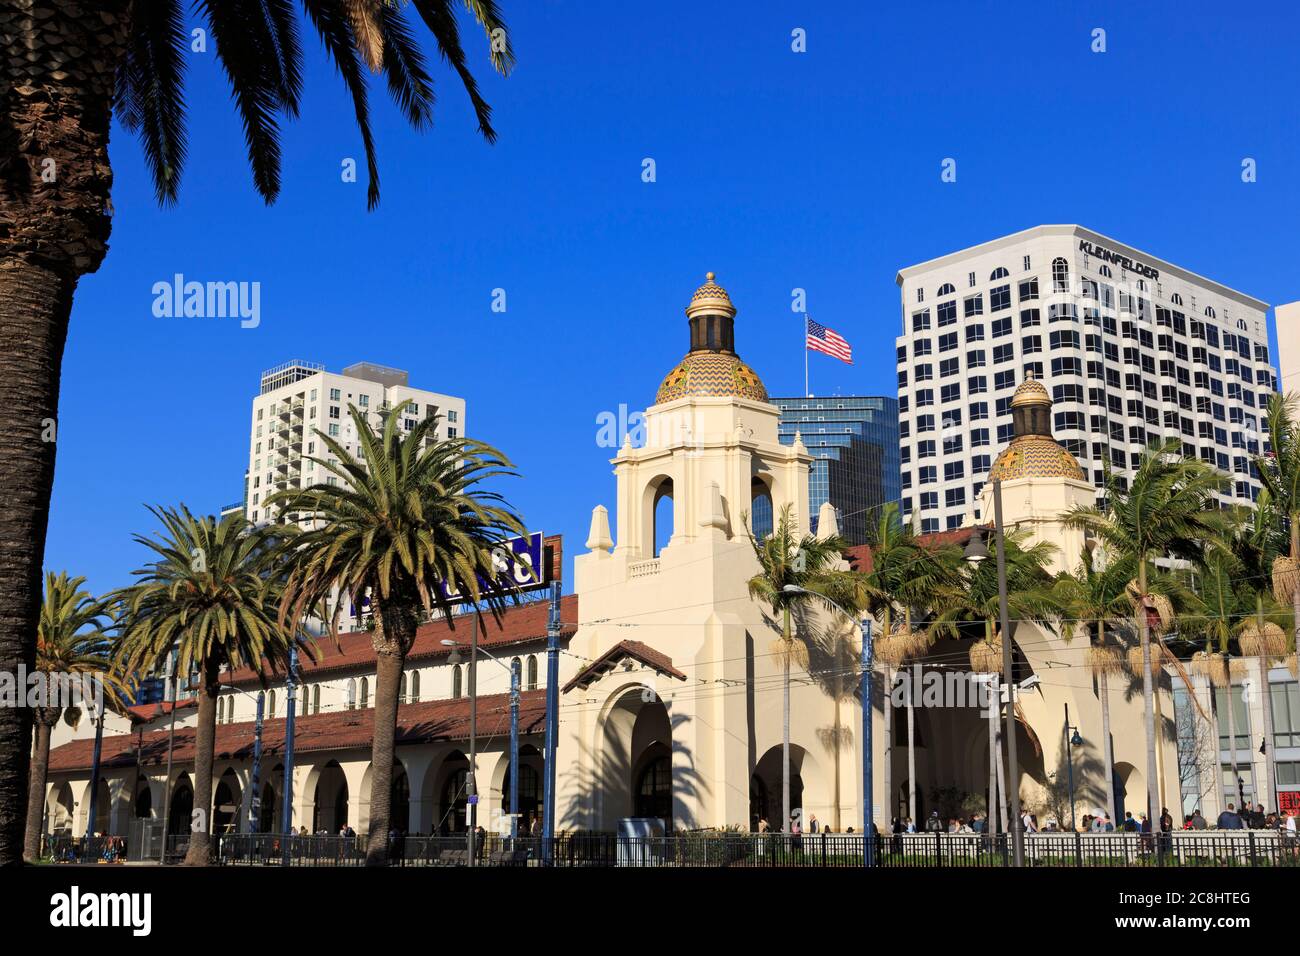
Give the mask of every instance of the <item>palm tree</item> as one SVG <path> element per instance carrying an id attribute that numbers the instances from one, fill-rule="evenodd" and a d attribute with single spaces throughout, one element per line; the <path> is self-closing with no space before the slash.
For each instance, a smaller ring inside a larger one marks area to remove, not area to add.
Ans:
<path id="1" fill-rule="evenodd" d="M 109 604 L 83 589 L 85 577 L 70 578 L 66 572 L 47 572 L 37 635 L 36 669 L 47 675 L 89 674 L 97 677 L 107 703 L 120 707 L 129 693 L 126 683 L 112 665 L 113 642 L 107 633 L 113 623 Z M 30 775 L 23 859 L 34 861 L 39 855 L 52 728 L 63 713 L 64 709 L 47 700 L 47 705 L 35 708 L 35 743 Z"/>
<path id="2" fill-rule="evenodd" d="M 1144 709 L 1147 750 L 1148 813 L 1153 820 L 1162 805 L 1156 753 L 1157 743 L 1151 658 L 1151 620 L 1154 604 L 1148 581 L 1149 563 L 1168 554 L 1194 561 L 1200 556 L 1202 543 L 1215 537 L 1221 529 L 1214 497 L 1224 483 L 1222 477 L 1205 463 L 1181 457 L 1181 443 L 1175 439 L 1147 451 L 1127 488 L 1116 477 L 1109 478 L 1104 506 L 1077 507 L 1066 516 L 1066 525 L 1084 529 L 1104 544 L 1110 560 L 1131 559 L 1136 566 L 1135 590 L 1142 671 Z"/>
<path id="3" fill-rule="evenodd" d="M 957 638 L 981 634 L 969 651 L 972 670 L 1000 676 L 1003 665 L 999 588 L 996 561 L 985 560 L 975 563 L 960 561 L 956 582 L 936 596 L 936 614 L 929 627 L 931 636 Z M 1052 587 L 1053 580 L 1047 569 L 1058 549 L 1047 541 L 1028 543 L 1029 533 L 1026 529 L 1004 532 L 1003 543 L 1009 621 L 1030 621 L 1046 631 L 1053 631 L 1063 605 Z M 990 769 L 988 817 L 994 819 L 993 795 L 998 792 L 997 782 L 1002 779 L 999 707 L 996 696 L 990 705 Z M 1015 703 L 1013 713 L 1032 735 L 1032 731 Z"/>
<path id="4" fill-rule="evenodd" d="M 26 0 L 0 9 L 0 31 L 6 38 L 0 75 L 6 76 L 0 105 L 0 156 L 0 338 L 7 346 L 0 355 L 0 458 L 6 463 L 0 478 L 0 587 L 13 612 L 0 617 L 0 671 L 34 664 L 43 553 L 54 468 L 60 370 L 73 298 L 80 277 L 98 270 L 106 253 L 112 220 L 109 132 L 114 118 L 140 138 L 157 197 L 163 205 L 176 201 L 186 158 L 185 67 L 195 43 L 181 0 Z M 430 50 L 454 69 L 473 106 L 480 133 L 489 142 L 496 140 L 490 112 L 467 65 L 455 0 L 302 0 L 300 15 L 293 0 L 204 0 L 193 11 L 227 78 L 244 131 L 255 190 L 269 205 L 281 189 L 280 122 L 297 117 L 306 75 L 300 38 L 303 28 L 318 36 L 349 94 L 366 159 L 370 208 L 379 200 L 379 177 L 370 117 L 368 73 L 381 74 L 403 117 L 419 131 L 432 125 L 435 87 L 412 22 L 412 9 L 432 36 Z M 19 860 L 30 732 L 27 709 L 0 709 L 0 866 Z M 492 68 L 507 75 L 515 58 L 495 0 L 462 0 L 487 37 Z"/>
<path id="5" fill-rule="evenodd" d="M 790 782 L 790 674 L 792 662 L 807 668 L 807 646 L 796 638 L 792 626 L 792 612 L 805 610 L 818 601 L 814 595 L 785 590 L 789 587 L 820 593 L 851 613 L 857 609 L 857 574 L 837 567 L 846 544 L 839 536 L 818 537 L 810 534 L 799 536 L 793 522 L 792 505 L 783 504 L 774 532 L 760 541 L 750 532 L 749 537 L 761 570 L 747 582 L 750 597 L 767 605 L 775 618 L 780 617 L 781 636 L 773 646 L 773 653 L 782 664 L 783 680 L 782 799 L 783 814 L 781 830 L 787 830 L 791 819 Z"/>
<path id="6" fill-rule="evenodd" d="M 121 604 L 120 639 L 116 660 L 126 674 L 156 672 L 175 651 L 175 674 L 198 673 L 198 709 L 195 743 L 194 807 L 203 813 L 201 828 L 191 833 L 185 865 L 206 865 L 209 861 L 216 706 L 223 669 L 250 669 L 260 676 L 287 664 L 291 645 L 306 642 L 281 623 L 279 613 L 283 572 L 276 562 L 277 538 L 273 529 L 252 527 L 239 512 L 218 520 L 211 516 L 195 516 L 183 504 L 177 508 L 149 507 L 163 527 L 156 536 L 134 535 L 136 541 L 156 554 L 155 561 L 134 572 L 137 581 L 111 596 Z"/>
<path id="7" fill-rule="evenodd" d="M 926 547 L 912 525 L 902 522 L 897 504 L 892 502 L 884 507 L 869 537 L 872 569 L 863 576 L 859 601 L 882 625 L 880 635 L 875 641 L 875 654 L 884 665 L 884 787 L 892 818 L 893 702 L 894 668 L 923 653 L 930 646 L 928 637 L 912 628 L 912 616 L 915 608 L 927 609 L 933 606 L 933 598 L 953 583 L 958 551 Z M 913 697 L 909 692 L 907 699 L 909 806 L 914 817 L 915 771 L 915 751 Z M 894 621 L 902 618 L 901 629 L 895 630 Z"/>
<path id="8" fill-rule="evenodd" d="M 375 709 L 367 864 L 386 865 L 399 690 L 406 659 L 423 615 L 441 614 L 453 627 L 453 610 L 460 605 L 484 605 L 498 621 L 511 592 L 486 584 L 498 580 L 493 556 L 506 539 L 527 533 L 521 520 L 499 493 L 486 490 L 483 483 L 514 474 L 508 458 L 487 444 L 463 438 L 437 439 L 438 416 L 424 417 L 403 437 L 401 425 L 408 399 L 384 414 L 379 434 L 371 426 L 367 414 L 348 406 L 357 435 L 358 456 L 353 456 L 333 438 L 316 431 L 331 457 L 309 459 L 331 474 L 326 482 L 272 496 L 270 506 L 309 518 L 311 527 L 285 543 L 289 568 L 282 617 L 296 619 L 337 592 L 370 599 L 373 610 L 372 645 L 376 654 Z M 339 597 L 329 618 L 329 630 L 335 635 L 344 600 Z"/>
<path id="9" fill-rule="evenodd" d="M 1114 749 L 1110 730 L 1109 677 L 1123 671 L 1122 659 L 1113 643 L 1107 640 L 1107 628 L 1113 622 L 1131 616 L 1132 609 L 1127 590 L 1128 582 L 1134 578 L 1134 563 L 1126 557 L 1100 567 L 1095 548 L 1084 547 L 1079 564 L 1073 572 L 1061 575 L 1054 586 L 1060 599 L 1065 620 L 1072 625 L 1065 628 L 1063 636 L 1068 641 L 1080 631 L 1086 638 L 1090 627 L 1095 628 L 1095 636 L 1089 640 L 1088 665 L 1098 682 L 1098 693 L 1101 709 L 1104 764 L 1103 778 L 1109 816 L 1112 821 L 1116 820 L 1114 785 Z"/>

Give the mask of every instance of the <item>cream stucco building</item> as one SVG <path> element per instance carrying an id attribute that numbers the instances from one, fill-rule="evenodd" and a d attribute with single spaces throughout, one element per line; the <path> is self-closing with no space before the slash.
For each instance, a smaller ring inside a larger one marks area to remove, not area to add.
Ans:
<path id="1" fill-rule="evenodd" d="M 758 567 L 745 519 L 760 497 L 778 514 L 788 504 L 800 533 L 806 533 L 810 456 L 800 440 L 783 446 L 762 380 L 737 354 L 736 308 L 711 274 L 688 305 L 689 351 L 664 379 L 646 415 L 646 442 L 617 452 L 610 498 L 593 509 L 586 551 L 575 558 L 574 592 L 560 605 L 557 830 L 613 830 L 624 817 L 659 817 L 678 830 L 782 823 L 783 670 L 773 646 L 780 629 L 747 588 Z M 345 822 L 365 833 L 369 792 L 369 728 L 374 660 L 367 633 L 352 633 L 303 669 L 290 822 L 282 817 L 284 701 L 269 700 L 261 781 L 264 829 L 297 826 L 335 831 Z M 1072 768 L 1079 814 L 1106 807 L 1100 682 L 1087 667 L 1087 643 L 1022 623 L 1013 630 L 1019 700 L 1020 799 L 1041 817 L 1062 810 L 1053 797 Z M 791 804 L 806 819 L 861 830 L 864 804 L 857 623 L 818 614 L 796 622 L 810 649 L 807 666 L 793 666 L 789 689 Z M 884 830 L 895 817 L 984 802 L 989 780 L 990 722 L 975 702 L 917 700 L 910 715 L 886 707 L 886 692 L 900 675 L 881 666 L 873 673 L 873 821 Z M 442 641 L 466 642 L 473 616 L 422 626 L 410 657 L 399 719 L 395 820 L 411 834 L 464 829 L 468 707 L 463 672 Z M 1051 434 L 1051 400 L 1041 383 L 1022 381 L 1012 402 L 1015 436 L 992 466 L 1001 481 L 1005 523 L 1057 548 L 1053 571 L 1075 566 L 1085 549 L 1082 532 L 1065 528 L 1063 513 L 1094 501 L 1094 486 Z M 97 830 L 126 834 L 133 820 L 157 820 L 169 800 L 172 820 L 188 819 L 194 710 L 181 706 L 173 775 L 165 780 L 169 712 L 149 706 L 106 732 Z M 518 657 L 525 676 L 521 720 L 521 811 L 537 813 L 542 769 L 547 605 L 541 602 L 518 607 L 484 632 L 483 647 L 506 660 Z M 235 674 L 220 709 L 215 821 L 238 830 L 250 827 L 253 677 Z M 490 829 L 504 830 L 509 762 L 504 669 L 483 662 L 479 674 L 479 820 Z M 1146 811 L 1146 757 L 1141 695 L 1131 678 L 1115 675 L 1107 690 L 1118 810 Z M 46 827 L 84 832 L 89 801 L 90 729 L 85 721 L 76 731 L 61 727 L 51 761 Z M 1178 814 L 1181 789 L 1172 681 L 1158 692 L 1160 801 Z M 965 675 L 971 641 L 939 641 L 918 663 L 923 671 Z M 849 549 L 843 566 L 867 567 L 867 549 Z M 1199 805 L 1213 815 L 1222 795 L 1211 785 Z M 939 534 L 936 541 L 964 543 L 974 528 Z M 819 534 L 834 532 L 834 511 L 820 515 Z M 1082 742 L 1066 747 L 1067 712 Z"/>

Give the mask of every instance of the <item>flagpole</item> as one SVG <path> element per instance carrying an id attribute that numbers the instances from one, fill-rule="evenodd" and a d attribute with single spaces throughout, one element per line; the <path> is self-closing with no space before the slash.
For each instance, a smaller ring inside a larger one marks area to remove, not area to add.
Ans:
<path id="1" fill-rule="evenodd" d="M 809 378 L 807 337 L 808 333 L 808 318 L 805 312 L 802 319 L 804 325 L 802 343 L 805 360 L 805 398 L 809 398 Z"/>

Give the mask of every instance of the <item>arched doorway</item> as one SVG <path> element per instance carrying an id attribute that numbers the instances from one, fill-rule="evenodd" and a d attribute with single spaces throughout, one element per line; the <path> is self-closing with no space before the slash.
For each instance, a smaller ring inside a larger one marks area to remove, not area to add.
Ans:
<path id="1" fill-rule="evenodd" d="M 240 805 L 242 798 L 242 787 L 233 768 L 228 768 L 220 777 L 214 792 L 213 825 L 213 833 L 218 835 L 237 831 L 239 818 Z"/>
<path id="2" fill-rule="evenodd" d="M 168 813 L 168 820 L 167 831 L 169 835 L 177 835 L 189 832 L 191 825 L 191 820 L 193 809 L 193 791 L 187 775 L 183 775 L 177 781 L 174 787 Z"/>
<path id="3" fill-rule="evenodd" d="M 138 819 L 149 819 L 152 815 L 152 790 L 147 779 L 142 779 L 137 782 L 135 795 L 133 803 L 133 816 Z"/>
<path id="4" fill-rule="evenodd" d="M 467 828 L 468 786 L 468 759 L 459 751 L 453 751 L 444 759 L 440 774 L 441 782 L 437 789 L 438 801 L 434 822 L 435 832 L 446 835 L 465 832 Z"/>
<path id="5" fill-rule="evenodd" d="M 520 748 L 520 777 L 518 791 L 519 833 L 531 833 L 535 826 L 540 828 L 542 795 L 541 773 L 542 761 L 540 752 L 532 745 L 525 745 Z M 513 768 L 507 764 L 502 779 L 500 793 L 500 805 L 505 813 L 510 812 L 510 791 Z"/>
<path id="6" fill-rule="evenodd" d="M 783 819 L 782 747 L 776 746 L 766 751 L 755 766 L 750 785 L 751 801 L 751 814 L 757 809 L 772 831 L 789 830 L 790 821 Z M 792 817 L 796 815 L 802 820 L 806 816 L 801 810 L 804 804 L 804 783 L 801 771 L 806 755 L 803 748 L 790 744 L 790 804 Z M 761 805 L 754 808 L 754 795 L 761 795 Z"/>
<path id="7" fill-rule="evenodd" d="M 312 832 L 320 833 L 337 834 L 348 821 L 349 796 L 346 779 L 339 764 L 331 760 L 322 769 L 317 780 L 313 800 L 313 817 Z"/>
<path id="8" fill-rule="evenodd" d="M 393 769 L 393 775 L 391 783 L 390 808 L 390 829 L 395 828 L 402 834 L 409 834 L 410 816 L 410 783 L 404 766 L 398 761 Z"/>
<path id="9" fill-rule="evenodd" d="M 670 831 L 674 825 L 689 826 L 689 822 L 676 820 L 678 805 L 674 798 L 671 725 L 667 709 L 662 701 L 644 693 L 644 689 L 638 686 L 619 692 L 601 719 L 593 784 L 594 826 L 607 831 L 616 830 L 620 819 L 643 814 L 662 819 Z M 689 780 L 675 782 L 679 788 L 689 787 Z M 683 791 L 678 797 L 689 796 Z"/>
<path id="10" fill-rule="evenodd" d="M 55 834 L 69 834 L 73 828 L 73 795 L 71 787 L 66 781 L 52 789 L 47 804 L 47 817 L 46 828 L 48 832 Z"/>

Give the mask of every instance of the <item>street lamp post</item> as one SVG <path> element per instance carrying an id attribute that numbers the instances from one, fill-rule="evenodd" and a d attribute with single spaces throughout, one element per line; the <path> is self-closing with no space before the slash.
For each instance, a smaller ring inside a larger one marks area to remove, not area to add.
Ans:
<path id="1" fill-rule="evenodd" d="M 871 618 L 863 617 L 858 623 L 862 636 L 860 691 L 862 724 L 863 834 L 863 867 L 873 867 L 874 822 L 873 803 L 874 796 L 873 775 L 873 738 L 871 688 L 873 660 L 871 637 Z M 789 594 L 801 594 L 818 598 L 852 620 L 854 616 L 845 611 L 839 604 L 819 592 L 787 583 L 782 590 Z"/>
<path id="2" fill-rule="evenodd" d="M 477 626 L 471 646 L 471 656 L 469 682 L 470 716 L 470 768 L 466 778 L 469 801 L 469 866 L 475 866 L 477 811 L 477 792 L 474 774 L 474 767 L 477 755 L 476 726 L 477 697 L 476 686 L 476 660 L 479 653 L 508 671 L 510 678 L 510 767 L 511 781 L 510 790 L 511 840 L 517 839 L 518 811 L 518 779 L 519 775 L 518 752 L 519 748 L 518 731 L 520 693 L 519 669 L 516 663 L 508 665 L 478 645 Z M 459 651 L 462 645 L 448 638 L 439 643 L 452 649 L 448 663 L 457 664 L 462 660 Z M 476 608 L 476 621 L 482 621 Z"/>
<path id="3" fill-rule="evenodd" d="M 1073 777 L 1073 768 L 1072 747 L 1081 745 L 1083 741 L 1076 727 L 1070 726 L 1068 702 L 1064 705 L 1065 719 L 1065 730 L 1067 746 L 1068 794 L 1070 803 L 1071 825 L 1071 832 L 1077 832 Z"/>
<path id="4" fill-rule="evenodd" d="M 546 735 L 545 744 L 543 831 L 543 860 L 548 865 L 552 862 L 553 844 L 555 832 L 556 784 L 556 760 L 558 728 L 559 686 L 558 668 L 560 625 L 560 582 L 552 582 L 547 631 Z"/>
<path id="5" fill-rule="evenodd" d="M 1012 638 L 1009 621 L 1005 553 L 1005 539 L 1002 516 L 1001 480 L 995 478 L 992 482 L 994 513 L 994 527 L 999 603 L 999 627 L 1002 643 L 1002 683 L 1007 692 L 1006 726 L 1005 731 L 1007 750 L 1009 780 L 1006 787 L 1008 801 L 1014 865 L 1020 868 L 1024 862 L 1023 822 L 1021 818 L 1018 783 L 1019 775 L 1015 728 L 1015 685 L 1012 666 Z M 989 556 L 981 535 L 977 532 L 966 547 L 965 556 L 969 562 L 978 563 Z"/>
<path id="6" fill-rule="evenodd" d="M 283 849 L 283 857 L 286 865 L 290 857 L 290 838 L 293 833 L 293 822 L 292 817 L 294 754 L 297 668 L 298 660 L 296 647 L 291 645 L 285 685 L 286 693 L 286 712 L 284 754 L 284 773 L 282 803 Z"/>
<path id="7" fill-rule="evenodd" d="M 261 812 L 260 785 L 260 773 L 263 744 L 264 707 L 265 693 L 259 692 L 254 699 L 256 707 L 254 751 L 250 778 L 249 833 L 260 833 Z M 248 697 L 254 696 L 232 685 L 223 685 L 218 689 L 233 691 Z"/>
<path id="8" fill-rule="evenodd" d="M 174 660 L 170 665 L 171 675 L 171 715 L 169 734 L 166 775 L 163 788 L 163 821 L 161 841 L 160 863 L 166 863 L 166 848 L 168 836 L 172 778 L 178 684 Z"/>

